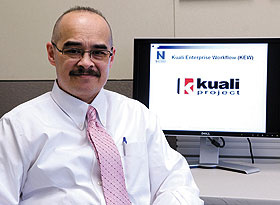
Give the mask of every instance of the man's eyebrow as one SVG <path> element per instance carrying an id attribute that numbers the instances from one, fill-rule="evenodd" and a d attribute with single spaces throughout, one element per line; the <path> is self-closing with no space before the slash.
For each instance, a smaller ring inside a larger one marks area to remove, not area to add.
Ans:
<path id="1" fill-rule="evenodd" d="M 107 51 L 108 47 L 104 44 L 96 44 L 91 46 L 93 47 L 91 48 L 96 49 L 106 49 Z"/>
<path id="2" fill-rule="evenodd" d="M 80 42 L 72 41 L 68 41 L 65 43 L 64 44 L 63 48 L 67 47 L 76 46 L 82 46 L 82 43 Z M 106 49 L 107 51 L 108 47 L 104 44 L 95 44 L 90 47 L 93 49 Z"/>
<path id="3" fill-rule="evenodd" d="M 82 46 L 82 43 L 73 41 L 67 41 L 66 44 L 65 42 L 63 47 L 67 47 L 76 46 Z"/>

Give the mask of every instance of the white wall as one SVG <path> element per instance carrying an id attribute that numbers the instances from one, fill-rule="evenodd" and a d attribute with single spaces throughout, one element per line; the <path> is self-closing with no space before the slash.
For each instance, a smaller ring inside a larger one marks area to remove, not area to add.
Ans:
<path id="1" fill-rule="evenodd" d="M 46 80 L 55 78 L 55 69 L 48 63 L 45 46 L 46 42 L 50 40 L 53 25 L 58 16 L 64 11 L 75 5 L 80 5 L 91 6 L 101 10 L 111 24 L 117 53 L 115 64 L 111 70 L 110 79 L 132 79 L 133 73 L 133 37 L 200 37 L 233 36 L 278 37 L 280 33 L 280 27 L 278 26 L 280 21 L 280 0 L 152 0 L 102 0 L 29 0 L 25 1 L 11 0 L 2 0 L 0 10 L 0 43 L 1 47 L 0 52 L 0 80 Z"/>

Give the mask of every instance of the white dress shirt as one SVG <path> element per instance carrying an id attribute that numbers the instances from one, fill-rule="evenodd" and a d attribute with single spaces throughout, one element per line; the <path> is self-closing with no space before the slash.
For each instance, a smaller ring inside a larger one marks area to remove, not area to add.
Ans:
<path id="1" fill-rule="evenodd" d="M 7 205 L 19 204 L 24 205 L 40 205 L 44 204 L 51 205 L 79 205 L 105 204 L 99 167 L 95 153 L 86 135 L 86 115 L 88 104 L 62 91 L 55 82 L 52 91 L 42 95 L 17 107 L 2 117 L 0 121 L 0 205 Z M 187 204 L 194 205 L 203 203 L 199 198 L 199 192 L 186 161 L 180 154 L 170 148 L 155 116 L 141 103 L 116 93 L 102 89 L 91 105 L 97 109 L 98 119 L 115 141 L 121 156 L 129 198 L 134 205 L 165 204 Z M 127 144 L 122 142 L 125 136 Z"/>

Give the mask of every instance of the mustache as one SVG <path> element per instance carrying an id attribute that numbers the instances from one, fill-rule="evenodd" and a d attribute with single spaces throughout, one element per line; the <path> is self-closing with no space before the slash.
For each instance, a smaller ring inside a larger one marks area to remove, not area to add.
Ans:
<path id="1" fill-rule="evenodd" d="M 86 75 L 100 77 L 101 75 L 99 71 L 98 70 L 96 71 L 92 69 L 86 69 L 82 67 L 79 67 L 78 70 L 73 70 L 69 72 L 69 75 L 72 76 L 77 76 Z"/>

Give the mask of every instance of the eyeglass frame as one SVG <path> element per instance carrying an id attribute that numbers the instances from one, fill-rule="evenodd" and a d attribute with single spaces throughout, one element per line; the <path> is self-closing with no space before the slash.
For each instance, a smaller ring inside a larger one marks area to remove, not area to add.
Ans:
<path id="1" fill-rule="evenodd" d="M 64 54 L 64 50 L 65 48 L 62 49 L 62 50 L 58 48 L 56 44 L 52 41 L 51 42 L 52 44 L 57 50 L 58 51 L 62 54 L 69 57 L 69 58 L 74 59 L 79 59 L 79 60 L 83 58 L 85 53 L 89 53 L 89 56 L 91 60 L 98 60 L 100 59 L 96 59 L 92 57 L 92 53 L 95 51 L 99 51 L 108 52 L 110 58 L 113 54 L 113 47 L 111 47 L 111 50 L 105 50 L 107 49 L 101 50 L 88 50 L 88 51 L 81 49 L 76 49 L 81 51 L 80 56 L 79 58 L 75 58 L 70 56 L 66 54 Z"/>

